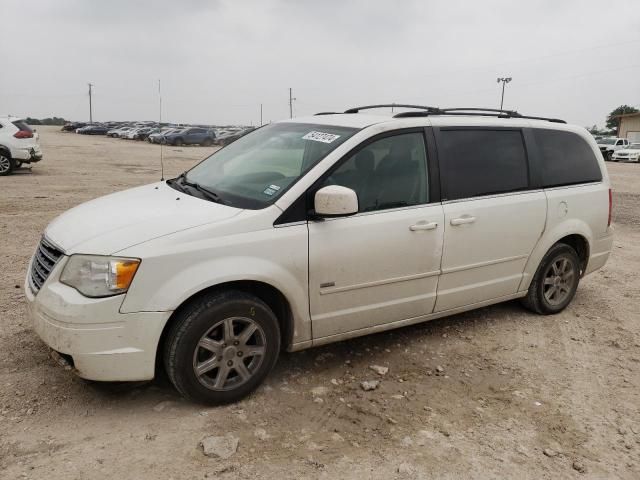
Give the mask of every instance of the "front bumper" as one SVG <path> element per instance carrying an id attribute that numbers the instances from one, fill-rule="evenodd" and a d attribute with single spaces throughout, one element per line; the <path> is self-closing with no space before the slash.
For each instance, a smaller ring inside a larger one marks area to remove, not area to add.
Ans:
<path id="1" fill-rule="evenodd" d="M 24 287 L 30 316 L 36 332 L 48 346 L 59 353 L 71 356 L 78 375 L 85 379 L 103 381 L 128 381 L 149 380 L 154 377 L 156 354 L 161 334 L 171 312 L 143 312 L 123 314 L 119 311 L 125 295 L 96 299 L 86 298 L 74 289 L 59 282 L 58 278 L 68 257 L 64 257 L 55 267 L 38 293 L 34 295 L 27 278 Z"/>

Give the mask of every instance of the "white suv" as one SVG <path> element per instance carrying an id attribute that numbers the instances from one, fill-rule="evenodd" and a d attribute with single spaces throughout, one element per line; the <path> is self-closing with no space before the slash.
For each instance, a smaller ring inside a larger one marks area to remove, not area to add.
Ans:
<path id="1" fill-rule="evenodd" d="M 42 158 L 42 153 L 38 141 L 38 134 L 28 126 L 24 120 L 17 117 L 7 116 L 0 116 L 0 176 L 8 175 L 25 163 L 39 162 Z"/>
<path id="2" fill-rule="evenodd" d="M 273 368 L 281 348 L 292 351 L 420 322 L 517 298 L 529 309 L 541 314 L 558 313 L 572 301 L 580 278 L 604 265 L 612 248 L 611 191 L 605 164 L 592 137 L 582 128 L 552 119 L 539 119 L 505 111 L 445 110 L 421 106 L 391 117 L 361 114 L 362 106 L 339 114 L 326 114 L 274 123 L 249 133 L 176 178 L 99 198 L 67 211 L 48 226 L 27 271 L 25 291 L 35 328 L 41 338 L 84 378 L 111 381 L 151 379 L 163 367 L 180 393 L 198 401 L 217 403 L 235 401 L 255 389 Z"/>

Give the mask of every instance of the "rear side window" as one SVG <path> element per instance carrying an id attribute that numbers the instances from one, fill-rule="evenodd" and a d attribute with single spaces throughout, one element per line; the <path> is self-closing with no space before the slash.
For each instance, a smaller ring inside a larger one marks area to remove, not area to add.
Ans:
<path id="1" fill-rule="evenodd" d="M 550 187 L 599 181 L 603 179 L 597 159 L 588 143 L 580 136 L 572 132 L 554 130 L 534 129 L 533 131 L 540 154 L 543 187 Z"/>
<path id="2" fill-rule="evenodd" d="M 443 181 L 443 199 L 452 200 L 522 190 L 528 188 L 528 164 L 522 135 L 519 130 L 481 130 L 466 129 L 462 130 L 440 130 L 438 146 L 441 159 L 440 165 Z"/>

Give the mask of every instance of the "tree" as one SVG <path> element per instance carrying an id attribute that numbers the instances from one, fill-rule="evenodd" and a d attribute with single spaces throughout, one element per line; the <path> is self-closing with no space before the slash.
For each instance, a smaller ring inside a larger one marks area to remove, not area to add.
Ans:
<path id="1" fill-rule="evenodd" d="M 636 113 L 640 111 L 636 108 L 628 105 L 621 105 L 615 109 L 608 115 L 606 123 L 606 127 L 612 130 L 617 131 L 619 127 L 620 123 L 620 118 L 616 116 L 625 114 Z"/>

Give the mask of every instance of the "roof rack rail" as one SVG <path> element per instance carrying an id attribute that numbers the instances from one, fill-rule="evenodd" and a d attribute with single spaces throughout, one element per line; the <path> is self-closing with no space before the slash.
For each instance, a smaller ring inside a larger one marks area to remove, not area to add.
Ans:
<path id="1" fill-rule="evenodd" d="M 515 118 L 539 120 L 547 121 L 555 123 L 567 123 L 562 119 L 523 115 L 514 110 L 508 110 L 485 108 L 434 108 L 433 111 L 401 112 L 395 115 L 394 118 L 418 117 L 422 116 L 437 115 L 480 116 L 488 116 L 500 118 Z"/>
<path id="2" fill-rule="evenodd" d="M 414 105 L 392 103 L 390 104 L 383 104 L 363 106 L 350 108 L 343 112 L 348 114 L 353 113 L 359 113 L 360 110 L 382 108 L 391 108 L 395 107 L 400 108 L 407 108 L 423 110 L 433 113 L 439 112 L 441 110 L 437 107 Z"/>
<path id="3" fill-rule="evenodd" d="M 334 114 L 338 114 L 341 112 L 335 112 L 327 111 L 325 112 L 319 112 L 314 114 L 314 116 L 330 115 Z"/>

